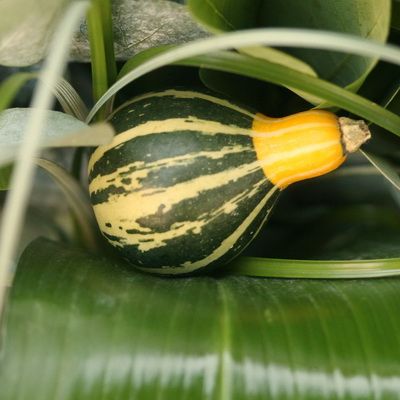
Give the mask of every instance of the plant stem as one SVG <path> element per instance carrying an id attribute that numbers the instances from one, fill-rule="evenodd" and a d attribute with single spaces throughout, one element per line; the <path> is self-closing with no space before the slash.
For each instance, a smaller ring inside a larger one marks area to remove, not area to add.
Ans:
<path id="1" fill-rule="evenodd" d="M 113 40 L 111 14 L 111 5 L 110 0 L 93 0 L 87 16 L 88 29 L 91 55 L 92 76 L 93 98 L 96 103 L 114 82 L 116 78 L 116 67 L 113 46 Z M 97 120 L 104 120 L 107 114 L 107 110 L 104 106 L 97 116 Z"/>
<path id="2" fill-rule="evenodd" d="M 107 68 L 108 83 L 108 87 L 112 86 L 115 82 L 117 78 L 117 69 L 114 50 L 114 37 L 113 32 L 112 13 L 111 0 L 98 0 L 102 3 L 100 9 L 102 18 L 104 47 L 105 51 Z"/>

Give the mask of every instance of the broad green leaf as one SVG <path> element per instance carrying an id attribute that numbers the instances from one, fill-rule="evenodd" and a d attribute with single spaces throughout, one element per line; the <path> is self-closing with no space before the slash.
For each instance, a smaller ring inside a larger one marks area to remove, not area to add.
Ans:
<path id="1" fill-rule="evenodd" d="M 46 53 L 50 38 L 52 33 L 57 26 L 58 21 L 66 7 L 72 0 L 2 0 L 0 4 L 0 64 L 11 66 L 24 66 L 34 64 L 43 59 Z"/>
<path id="2" fill-rule="evenodd" d="M 177 62 L 173 57 L 171 61 L 178 65 L 207 68 L 218 71 L 228 72 L 294 88 L 322 98 L 332 104 L 357 115 L 367 120 L 371 121 L 395 134 L 400 136 L 400 117 L 390 112 L 370 101 L 329 82 L 304 74 L 281 65 L 226 51 L 219 51 L 207 55 L 195 56 L 185 59 L 179 56 Z M 126 63 L 123 68 L 123 75 L 92 109 L 87 119 L 90 121 L 98 110 L 108 99 L 133 80 L 145 74 L 141 71 L 155 59 L 169 56 L 177 48 L 169 51 L 164 51 L 153 59 L 148 60 L 144 56 L 145 61 L 140 60 L 136 62 L 134 58 Z M 147 72 L 156 69 L 149 66 Z"/>
<path id="3" fill-rule="evenodd" d="M 255 23 L 259 18 L 258 11 L 262 4 L 262 0 L 253 1 L 251 5 L 246 1 L 238 0 L 230 8 L 229 2 L 221 4 L 217 1 L 203 2 L 197 1 L 189 2 L 189 8 L 198 19 L 213 32 L 234 30 L 255 27 Z M 254 57 L 286 66 L 312 76 L 317 76 L 317 74 L 311 66 L 297 58 L 276 49 L 258 46 L 256 47 L 248 47 L 240 48 L 239 51 Z M 317 104 L 322 103 L 322 99 L 304 92 L 293 89 L 293 91 L 313 104 Z M 204 72 L 203 79 L 207 80 L 207 72 Z"/>
<path id="4" fill-rule="evenodd" d="M 46 118 L 46 123 L 44 131 L 42 132 L 41 147 L 96 146 L 107 143 L 113 138 L 113 130 L 109 124 L 103 123 L 90 127 L 81 121 L 67 114 L 61 112 L 48 110 Z M 30 118 L 35 111 L 33 108 L 13 108 L 0 112 L 0 165 L 10 162 L 15 158 L 17 151 L 23 140 L 23 135 Z"/>
<path id="5" fill-rule="evenodd" d="M 250 4 L 245 0 L 210 0 L 206 2 L 199 0 L 189 0 L 188 5 L 194 16 L 201 22 L 212 29 L 225 31 L 256 27 L 281 27 L 310 28 L 318 30 L 343 32 L 371 39 L 380 42 L 385 42 L 389 31 L 390 19 L 390 0 L 377 1 L 373 0 L 358 0 L 350 2 L 346 0 L 315 0 L 306 0 L 302 1 L 294 0 L 283 1 L 277 0 L 257 0 Z M 357 89 L 375 64 L 376 60 L 369 58 L 333 52 L 319 51 L 304 49 L 290 50 L 290 53 L 309 64 L 321 77 L 343 86 L 348 86 L 353 89 Z"/>
<path id="6" fill-rule="evenodd" d="M 207 1 L 195 0 L 188 0 L 189 11 L 205 26 L 211 31 L 216 32 L 247 29 L 257 26 L 264 0 L 254 0 L 250 3 L 246 0 L 211 0 Z"/>
<path id="7" fill-rule="evenodd" d="M 397 398 L 400 388 L 400 320 L 398 309 L 400 298 L 400 279 L 329 281 L 264 279 L 232 276 L 167 279 L 139 274 L 119 261 L 93 255 L 44 240 L 38 240 L 28 247 L 20 260 L 14 286 L 11 291 L 3 331 L 0 383 L 2 400 L 13 400 L 17 398 L 71 400 L 160 399 L 190 398 L 197 399 L 300 399 L 314 400 L 337 399 Z"/>
<path id="8" fill-rule="evenodd" d="M 331 83 L 299 72 L 280 65 L 259 60 L 230 52 L 219 52 L 213 54 L 195 57 L 180 61 L 179 64 L 189 66 L 200 66 L 214 70 L 235 73 L 274 83 L 281 84 L 299 89 L 320 97 L 332 104 L 351 112 L 376 124 L 383 127 L 396 135 L 400 135 L 400 117 L 396 115 L 368 100 Z"/>
<path id="9" fill-rule="evenodd" d="M 275 1 L 271 8 L 269 3 L 264 3 L 263 24 L 270 26 L 281 26 L 282 24 L 299 27 L 305 27 L 349 33 L 381 42 L 385 42 L 389 31 L 390 17 L 390 0 L 385 0 L 377 2 L 373 0 L 357 0 L 350 3 L 345 0 L 325 1 L 311 2 L 313 1 L 297 2 L 292 0 L 284 4 Z M 358 85 L 375 64 L 374 60 L 362 57 L 334 53 L 318 52 L 307 50 L 293 50 L 293 53 L 313 66 L 320 76 L 343 86 L 352 84 Z M 290 8 L 290 13 L 284 13 Z M 275 20 L 272 15 L 278 16 Z"/>

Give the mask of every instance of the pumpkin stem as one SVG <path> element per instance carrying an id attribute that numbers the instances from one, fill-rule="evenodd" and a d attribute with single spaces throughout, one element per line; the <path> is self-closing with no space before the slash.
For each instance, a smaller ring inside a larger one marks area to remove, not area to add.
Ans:
<path id="1" fill-rule="evenodd" d="M 358 150 L 362 144 L 364 144 L 371 136 L 370 131 L 366 123 L 362 120 L 353 120 L 349 118 L 345 117 L 338 117 L 339 125 L 341 133 L 341 139 L 346 153 L 352 153 Z"/>

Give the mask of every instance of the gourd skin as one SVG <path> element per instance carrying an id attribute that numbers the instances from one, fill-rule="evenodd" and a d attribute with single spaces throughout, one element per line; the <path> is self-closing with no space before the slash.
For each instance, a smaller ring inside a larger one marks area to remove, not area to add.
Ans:
<path id="1" fill-rule="evenodd" d="M 314 117 L 302 116 L 299 130 L 304 129 L 303 136 L 311 138 L 303 153 L 298 133 L 292 131 L 289 119 L 274 120 L 251 112 L 225 100 L 199 92 L 169 90 L 164 92 L 152 93 L 138 97 L 115 112 L 110 121 L 118 133 L 111 144 L 99 147 L 92 155 L 89 164 L 89 188 L 92 205 L 102 234 L 131 263 L 150 272 L 169 274 L 190 273 L 199 269 L 224 264 L 236 256 L 249 244 L 268 217 L 280 190 L 293 181 L 310 177 L 300 168 L 309 168 L 313 177 L 335 168 L 343 162 L 344 157 L 335 115 L 324 111 L 316 111 Z M 321 159 L 322 169 L 312 164 L 312 158 L 320 155 L 321 151 L 327 153 L 328 161 Z M 279 151 L 294 161 L 288 171 Z M 321 127 L 329 132 L 318 143 Z M 280 136 L 285 137 L 286 145 L 276 138 Z M 269 156 L 274 149 L 280 149 L 276 155 Z M 306 159 L 306 167 L 301 165 Z"/>

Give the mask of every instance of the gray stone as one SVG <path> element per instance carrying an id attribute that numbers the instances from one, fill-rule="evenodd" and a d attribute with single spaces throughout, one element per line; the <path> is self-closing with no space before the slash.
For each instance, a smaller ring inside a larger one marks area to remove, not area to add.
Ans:
<path id="1" fill-rule="evenodd" d="M 196 22 L 191 17 L 185 5 L 179 4 L 175 1 L 159 0 L 116 0 L 113 4 L 113 16 L 115 51 L 118 60 L 124 60 L 128 59 L 137 53 L 149 48 L 165 44 L 179 44 L 191 41 L 200 38 L 208 36 L 208 33 Z M 89 45 L 87 37 L 87 25 L 83 23 L 77 36 L 73 44 L 71 58 L 76 61 L 90 61 L 90 56 Z"/>

